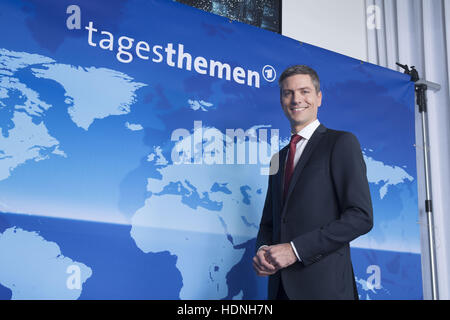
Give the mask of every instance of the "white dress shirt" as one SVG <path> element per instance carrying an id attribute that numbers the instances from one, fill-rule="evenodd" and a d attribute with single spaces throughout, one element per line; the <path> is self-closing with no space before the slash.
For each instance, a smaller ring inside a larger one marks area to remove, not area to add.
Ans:
<path id="1" fill-rule="evenodd" d="M 294 169 L 297 164 L 300 158 L 302 153 L 311 137 L 317 128 L 319 127 L 320 123 L 318 119 L 316 119 L 316 120 L 309 124 L 304 128 L 300 131 L 295 134 L 302 136 L 304 138 L 300 140 L 296 145 L 296 150 L 294 158 Z M 287 159 L 289 155 L 289 149 L 286 157 L 285 164 L 287 163 Z"/>

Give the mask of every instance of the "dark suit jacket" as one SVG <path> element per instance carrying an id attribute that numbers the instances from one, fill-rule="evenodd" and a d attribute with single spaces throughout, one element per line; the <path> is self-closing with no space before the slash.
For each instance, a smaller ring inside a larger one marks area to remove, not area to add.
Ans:
<path id="1" fill-rule="evenodd" d="M 307 144 L 295 168 L 285 203 L 282 203 L 282 193 L 285 162 L 288 150 L 288 145 L 279 152 L 279 169 L 277 173 L 270 176 L 266 198 L 256 244 L 256 250 L 262 245 L 268 245 L 293 242 L 301 260 L 269 277 L 269 286 L 268 299 L 275 299 L 280 281 L 290 299 L 358 299 L 350 254 L 349 242 L 370 231 L 373 225 L 372 205 L 366 173 L 366 167 L 358 140 L 354 135 L 348 132 L 332 130 L 320 125 L 313 134 Z M 271 161 L 278 161 L 275 157 Z"/>

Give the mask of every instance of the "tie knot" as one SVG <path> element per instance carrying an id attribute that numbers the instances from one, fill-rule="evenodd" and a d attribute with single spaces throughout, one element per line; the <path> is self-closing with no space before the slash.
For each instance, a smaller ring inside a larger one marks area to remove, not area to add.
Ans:
<path id="1" fill-rule="evenodd" d="M 290 141 L 290 145 L 295 145 L 303 138 L 299 135 L 297 134 L 293 134 L 295 135 L 292 135 Z"/>

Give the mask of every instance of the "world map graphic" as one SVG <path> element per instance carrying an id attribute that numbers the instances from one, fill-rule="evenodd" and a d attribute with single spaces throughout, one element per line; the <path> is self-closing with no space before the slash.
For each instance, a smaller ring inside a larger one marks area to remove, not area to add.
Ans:
<path id="1" fill-rule="evenodd" d="M 261 101 L 269 97 L 275 111 L 257 109 L 260 91 L 185 71 L 174 83 L 172 70 L 163 78 L 138 66 L 125 70 L 118 61 L 104 63 L 92 58 L 61 59 L 30 28 L 41 22 L 38 7 L 22 7 L 35 2 L 25 1 L 21 4 L 2 5 L 11 18 L 18 19 L 16 32 L 32 42 L 23 49 L 7 38 L 0 45 L 0 260 L 0 299 L 266 299 L 267 279 L 254 275 L 251 264 L 268 182 L 266 171 L 270 157 L 288 143 L 288 128 L 277 103 L 277 90 L 262 94 Z M 391 147 L 376 144 L 377 135 L 362 135 L 360 139 L 373 201 L 375 225 L 370 233 L 352 242 L 352 256 L 360 299 L 422 299 L 417 212 L 417 185 L 414 159 L 403 160 L 415 151 L 407 144 L 400 150 L 396 139 Z M 373 104 L 387 101 L 390 91 L 374 80 L 355 80 L 343 77 L 333 82 L 324 82 L 324 110 L 329 105 L 346 105 L 345 111 L 320 111 L 319 120 L 331 128 L 338 114 L 347 112 L 356 118 L 360 112 L 357 95 L 350 101 L 345 90 L 335 89 L 350 87 L 373 93 Z M 228 37 L 229 32 L 221 28 L 211 29 L 216 18 L 206 17 L 210 24 L 199 22 L 197 28 L 212 38 Z M 145 17 L 135 9 L 139 2 L 131 1 L 121 9 L 131 17 L 121 17 L 120 23 L 128 27 L 132 18 Z M 400 107 L 394 113 L 395 118 L 411 118 L 410 110 Z M 239 131 L 246 135 L 227 140 L 227 130 Z M 376 109 L 369 116 L 376 121 L 381 116 Z M 184 6 L 170 3 L 170 9 L 184 10 Z M 64 40 L 57 33 L 54 38 L 64 48 Z M 244 150 L 242 161 L 235 161 L 239 150 Z M 174 132 L 184 132 L 183 137 L 174 139 Z M 85 38 L 74 38 L 76 44 L 85 43 Z M 402 100 L 393 98 L 392 103 L 402 106 Z M 165 1 L 155 1 L 162 11 Z M 406 134 L 397 139 L 411 139 Z M 364 131 L 362 123 L 356 130 Z"/>

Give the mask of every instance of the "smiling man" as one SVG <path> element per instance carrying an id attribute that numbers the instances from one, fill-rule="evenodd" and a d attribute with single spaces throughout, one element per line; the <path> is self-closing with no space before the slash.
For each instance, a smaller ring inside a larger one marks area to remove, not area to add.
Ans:
<path id="1" fill-rule="evenodd" d="M 275 175 L 270 176 L 266 198 L 256 243 L 257 252 L 253 259 L 253 266 L 258 276 L 269 276 L 268 299 L 358 299 L 350 253 L 350 241 L 370 231 L 373 224 L 372 206 L 366 172 L 366 168 L 359 143 L 355 136 L 349 132 L 332 130 L 322 125 L 317 118 L 318 109 L 323 101 L 318 74 L 311 68 L 303 65 L 296 65 L 285 70 L 279 78 L 280 100 L 283 111 L 290 123 L 292 136 L 289 145 L 279 151 L 280 169 Z"/>

